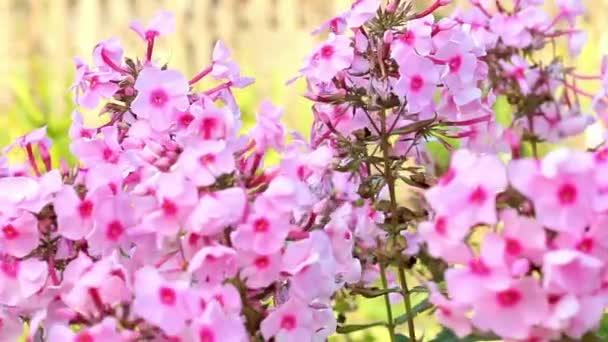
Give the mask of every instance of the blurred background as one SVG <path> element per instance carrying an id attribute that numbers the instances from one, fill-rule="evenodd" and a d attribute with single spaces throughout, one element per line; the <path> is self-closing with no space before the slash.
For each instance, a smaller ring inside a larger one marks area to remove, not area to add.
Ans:
<path id="1" fill-rule="evenodd" d="M 98 41 L 113 36 L 121 38 L 127 56 L 143 56 L 146 46 L 127 26 L 132 19 L 141 18 L 145 23 L 159 8 L 175 12 L 177 28 L 176 34 L 161 39 L 155 52 L 155 57 L 186 73 L 188 78 L 208 65 L 213 45 L 218 38 L 224 40 L 242 67 L 244 75 L 256 77 L 256 82 L 251 88 L 237 93 L 246 120 L 250 120 L 262 99 L 269 99 L 286 110 L 285 121 L 289 127 L 307 135 L 311 118 L 308 101 L 300 97 L 304 90 L 303 81 L 286 88 L 285 81 L 296 75 L 299 68 L 312 47 L 323 37 L 312 37 L 309 33 L 327 19 L 349 8 L 352 0 L 0 0 L 0 139 L 0 146 L 34 128 L 47 125 L 50 136 L 55 140 L 54 154 L 69 159 L 67 132 L 70 123 L 69 116 L 74 108 L 68 89 L 74 76 L 73 56 L 81 56 L 90 62 L 92 49 Z M 608 11 L 608 0 L 585 0 L 589 13 L 583 20 L 582 26 L 588 31 L 590 43 L 577 61 L 571 61 L 585 73 L 594 73 L 598 68 L 602 54 L 608 54 L 608 33 L 605 28 Z M 350 323 L 375 321 L 385 319 L 383 303 L 379 300 L 365 300 L 355 315 L 349 318 Z M 385 330 L 379 329 L 369 333 L 350 336 L 346 340 L 385 340 Z M 594 145 L 601 133 L 599 125 L 577 140 L 575 144 Z M 418 325 L 426 336 L 431 336 L 437 331 L 423 315 Z M 416 6 L 422 8 L 431 1 L 415 0 Z M 96 121 L 94 111 L 86 114 L 90 122 Z M 394 308 L 400 315 L 401 304 Z M 554 6 L 551 0 L 547 6 Z"/>

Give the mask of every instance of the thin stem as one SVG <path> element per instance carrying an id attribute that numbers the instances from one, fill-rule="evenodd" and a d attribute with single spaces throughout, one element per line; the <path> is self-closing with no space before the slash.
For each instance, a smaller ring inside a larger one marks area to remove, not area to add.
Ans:
<path id="1" fill-rule="evenodd" d="M 395 342 L 395 330 L 392 311 L 390 300 L 389 293 L 385 293 L 384 296 L 385 306 L 387 314 L 387 322 L 388 320 L 387 329 L 388 327 L 391 342 Z M 388 289 L 388 286 L 386 274 L 386 269 L 383 263 L 380 263 L 380 273 L 383 289 Z"/>
<path id="2" fill-rule="evenodd" d="M 394 127 L 393 124 L 387 131 L 386 122 L 387 120 L 385 111 L 381 111 L 381 147 L 383 155 L 384 172 L 383 173 L 389 191 L 391 219 L 390 223 L 391 229 L 391 233 L 396 239 L 398 222 L 397 221 L 397 204 L 395 180 L 395 176 L 392 169 L 392 165 L 389 152 L 390 146 L 389 140 L 391 131 Z M 405 273 L 401 265 L 399 265 L 399 275 L 403 293 L 406 312 L 408 314 L 408 327 L 410 340 L 414 342 L 416 341 L 414 326 L 413 315 L 409 315 L 411 311 L 411 303 L 405 277 Z"/>
<path id="3" fill-rule="evenodd" d="M 147 39 L 148 45 L 147 43 L 146 60 L 148 62 L 150 62 L 152 58 L 152 55 L 154 46 L 155 38 L 153 37 L 151 37 Z"/>
<path id="4" fill-rule="evenodd" d="M 101 54 L 102 60 L 112 69 L 120 73 L 127 73 L 127 71 L 123 68 L 112 61 L 112 60 L 107 54 L 105 49 L 102 49 Z"/>
<path id="5" fill-rule="evenodd" d="M 401 265 L 400 265 L 398 269 L 398 275 L 404 299 L 405 312 L 408 314 L 412 312 L 412 307 L 410 298 L 409 294 L 410 294 L 406 279 L 405 271 Z M 413 315 L 408 315 L 409 319 L 408 320 L 408 327 L 410 339 L 412 342 L 416 342 L 414 322 Z"/>
<path id="6" fill-rule="evenodd" d="M 436 0 L 434 3 L 425 10 L 419 13 L 413 15 L 410 19 L 417 19 L 422 18 L 432 13 L 440 7 L 443 6 L 442 1 L 440 0 Z"/>
<path id="7" fill-rule="evenodd" d="M 190 86 L 194 84 L 203 78 L 207 75 L 212 71 L 212 66 L 209 66 L 203 70 L 198 74 L 192 78 L 189 82 Z"/>

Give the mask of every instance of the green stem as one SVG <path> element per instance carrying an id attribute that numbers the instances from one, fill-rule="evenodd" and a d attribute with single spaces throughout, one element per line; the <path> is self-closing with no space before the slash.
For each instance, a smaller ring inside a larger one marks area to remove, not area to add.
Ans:
<path id="1" fill-rule="evenodd" d="M 389 139 L 390 135 L 390 128 L 387 132 L 386 117 L 384 110 L 381 114 L 381 147 L 383 155 L 384 172 L 384 176 L 389 191 L 391 219 L 390 223 L 391 227 L 390 232 L 394 239 L 396 239 L 398 222 L 397 221 L 397 204 L 395 180 L 395 176 L 392 169 L 392 164 L 389 153 L 390 145 Z M 410 341 L 416 342 L 416 339 L 414 325 L 414 319 L 413 315 L 408 315 L 411 311 L 411 302 L 407 285 L 404 268 L 399 264 L 399 281 L 400 279 L 402 293 L 404 297 L 405 313 L 408 317 L 408 328 Z"/>
<path id="2" fill-rule="evenodd" d="M 406 315 L 412 312 L 412 308 L 409 289 L 407 283 L 404 269 L 400 266 L 398 269 L 398 275 L 402 290 L 402 293 L 404 297 L 404 303 Z M 415 329 L 414 324 L 414 320 L 413 315 L 408 315 L 408 329 L 409 333 L 410 341 L 416 342 Z"/>
<path id="3" fill-rule="evenodd" d="M 389 333 L 391 342 L 395 342 L 395 330 L 392 311 L 389 295 L 387 292 L 384 296 L 385 306 L 387 314 L 387 322 L 388 320 L 387 326 Z M 380 273 L 382 285 L 384 289 L 388 289 L 388 284 L 386 274 L 386 270 L 385 266 L 381 261 L 380 266 Z"/>

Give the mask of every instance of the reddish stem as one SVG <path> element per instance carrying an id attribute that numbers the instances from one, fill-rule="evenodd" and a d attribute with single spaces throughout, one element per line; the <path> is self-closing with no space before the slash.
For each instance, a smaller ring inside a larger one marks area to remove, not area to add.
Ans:
<path id="1" fill-rule="evenodd" d="M 152 55 L 154 47 L 155 38 L 152 36 L 147 39 L 147 43 L 146 60 L 148 62 L 150 62 L 152 58 Z"/>
<path id="2" fill-rule="evenodd" d="M 422 18 L 432 13 L 439 8 L 443 6 L 442 1 L 440 0 L 436 0 L 432 5 L 425 10 L 419 13 L 415 14 L 414 15 L 411 19 L 417 19 Z"/>
<path id="3" fill-rule="evenodd" d="M 207 75 L 212 71 L 212 66 L 209 66 L 203 70 L 198 74 L 192 78 L 189 82 L 190 86 L 194 84 L 203 78 Z"/>
<path id="4" fill-rule="evenodd" d="M 210 95 L 224 89 L 228 88 L 232 86 L 232 81 L 228 81 L 217 86 L 204 92 L 205 95 Z"/>
<path id="5" fill-rule="evenodd" d="M 36 176 L 40 176 L 41 174 L 36 161 L 31 144 L 27 144 L 26 147 L 26 151 L 28 159 L 28 160 L 34 171 L 36 175 Z"/>
<path id="6" fill-rule="evenodd" d="M 58 276 L 56 272 L 55 264 L 53 255 L 49 255 L 48 260 L 49 274 L 51 279 L 53 283 L 53 285 L 59 285 L 60 281 Z"/>
<path id="7" fill-rule="evenodd" d="M 476 118 L 462 121 L 449 121 L 443 122 L 444 125 L 449 126 L 462 126 L 471 125 L 482 122 L 490 120 L 492 116 L 493 115 L 490 114 Z"/>
<path id="8" fill-rule="evenodd" d="M 594 98 L 595 96 L 595 94 L 590 93 L 586 91 L 580 89 L 574 86 L 567 83 L 565 83 L 565 86 L 569 89 L 573 91 L 575 93 L 579 95 L 585 96 L 590 98 Z"/>
<path id="9" fill-rule="evenodd" d="M 127 71 L 123 68 L 120 66 L 116 64 L 107 56 L 106 51 L 105 49 L 102 49 L 101 54 L 102 60 L 109 66 L 114 70 L 121 73 L 127 73 Z"/>

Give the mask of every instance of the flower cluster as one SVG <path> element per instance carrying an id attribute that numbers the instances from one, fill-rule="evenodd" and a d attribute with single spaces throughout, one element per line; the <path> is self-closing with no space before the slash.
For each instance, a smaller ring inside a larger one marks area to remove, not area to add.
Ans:
<path id="1" fill-rule="evenodd" d="M 540 341 L 593 338 L 608 302 L 607 176 L 608 149 L 602 146 L 587 151 L 559 148 L 543 155 L 548 144 L 582 133 L 594 120 L 581 104 L 586 97 L 601 120 L 608 118 L 608 61 L 599 75 L 581 75 L 554 52 L 561 41 L 574 58 L 585 44 L 586 34 L 576 28 L 576 19 L 585 12 L 578 0 L 556 0 L 558 13 L 548 14 L 542 0 L 490 1 L 470 0 L 470 6 L 437 20 L 437 11 L 453 2 L 436 0 L 420 11 L 411 1 L 356 0 L 349 10 L 323 24 L 313 34 L 328 34 L 305 60 L 299 76 L 305 79 L 314 117 L 310 142 L 280 124 L 283 111 L 267 101 L 260 105 L 253 128 L 244 130 L 234 90 L 250 85 L 222 41 L 215 45 L 210 65 L 190 79 L 154 58 L 155 40 L 174 31 L 173 15 L 160 11 L 146 26 L 138 20 L 130 25 L 146 45 L 144 58 L 126 58 L 120 41 L 112 37 L 94 46 L 91 65 L 76 57 L 75 102 L 86 110 L 101 108 L 106 124 L 88 128 L 80 111 L 73 112 L 69 147 L 80 163 L 72 168 L 61 161 L 56 169 L 49 153 L 52 144 L 41 127 L 4 148 L 0 157 L 0 340 L 14 340 L 23 334 L 23 322 L 28 324 L 28 338 L 52 341 L 325 341 L 330 335 L 386 326 L 392 342 L 398 339 L 397 325 L 406 324 L 410 341 L 418 341 L 415 316 L 432 308 L 445 330 L 437 337 L 502 338 L 508 341 Z M 350 325 L 348 314 L 357 308 L 357 297 L 384 297 L 388 321 Z M 595 95 L 580 88 L 582 81 L 600 81 L 601 91 Z M 22 151 L 26 161 L 23 165 L 12 163 L 3 155 Z M 495 106 L 507 106 L 513 117 L 499 117 Z M 404 316 L 394 316 L 396 302 L 403 303 Z M 214 86 L 202 90 L 198 82 L 206 77 Z M 269 152 L 278 152 L 279 162 L 269 163 Z M 413 292 L 426 297 L 413 306 Z"/>
<path id="2" fill-rule="evenodd" d="M 250 338 L 305 341 L 322 340 L 335 331 L 336 322 L 331 305 L 332 294 L 346 284 L 361 279 L 361 264 L 352 256 L 355 223 L 368 218 L 369 209 L 357 202 L 357 179 L 331 170 L 333 153 L 327 146 L 312 148 L 297 135 L 286 145 L 286 130 L 279 121 L 283 111 L 264 101 L 257 114 L 258 123 L 246 134 L 241 134 L 240 111 L 232 90 L 248 86 L 254 80 L 241 76 L 238 65 L 230 58 L 230 51 L 219 41 L 215 47 L 211 65 L 190 80 L 178 71 L 153 61 L 154 40 L 173 31 L 173 15 L 160 11 L 145 29 L 138 20 L 131 25 L 148 46 L 143 60 L 123 58 L 123 48 L 115 37 L 101 42 L 94 49 L 92 66 L 76 59 L 75 101 L 84 108 L 101 107 L 109 121 L 100 127 L 86 127 L 81 113 L 74 111 L 70 130 L 71 150 L 81 163 L 75 168 L 53 169 L 44 128 L 26 135 L 4 150 L 23 150 L 28 158 L 25 166 L 3 163 L 0 202 L 0 335 L 2 340 L 15 340 L 23 333 L 19 317 L 27 318 L 32 338 L 37 335 L 51 341 L 169 340 L 174 341 L 244 341 Z M 263 167 L 270 148 L 282 153 L 278 165 Z M 195 83 L 208 76 L 219 83 L 211 89 L 196 90 Z"/>

